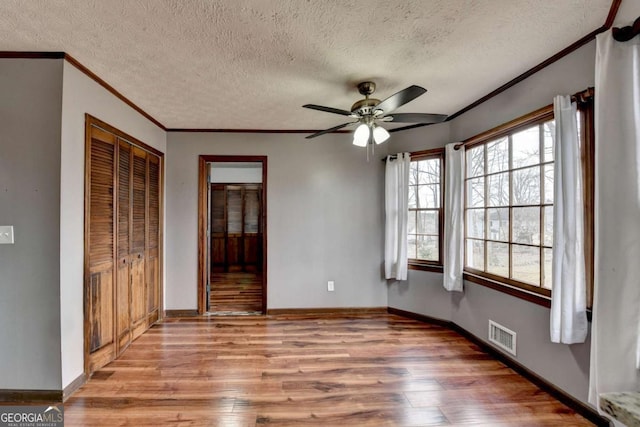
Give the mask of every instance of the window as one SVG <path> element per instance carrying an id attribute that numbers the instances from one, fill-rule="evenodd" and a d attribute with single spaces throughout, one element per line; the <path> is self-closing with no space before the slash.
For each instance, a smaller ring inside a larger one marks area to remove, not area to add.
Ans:
<path id="1" fill-rule="evenodd" d="M 539 302 L 551 296 L 552 284 L 552 267 L 554 180 L 554 150 L 555 124 L 552 105 L 473 138 L 466 142 L 465 206 L 465 276 L 472 281 L 524 297 L 533 293 L 542 297 Z M 579 103 L 579 124 L 583 150 L 585 194 L 585 202 L 589 207 L 585 212 L 585 240 L 588 289 L 592 286 L 592 244 L 593 240 L 591 199 L 593 194 L 592 179 L 593 168 L 589 153 L 592 149 L 592 116 L 589 103 Z"/>
<path id="2" fill-rule="evenodd" d="M 515 284 L 548 294 L 551 287 L 551 256 L 553 237 L 553 142 L 555 125 L 553 118 L 518 130 L 469 148 L 466 153 L 465 206 L 466 227 L 465 246 L 465 266 L 470 270 L 511 281 Z"/>
<path id="3" fill-rule="evenodd" d="M 442 168 L 443 150 L 439 149 L 412 153 L 410 167 L 408 209 L 408 255 L 410 268 L 415 268 L 439 266 L 442 264 L 442 256 L 441 231 L 443 219 L 442 208 L 442 191 L 441 187 L 443 174 Z"/>

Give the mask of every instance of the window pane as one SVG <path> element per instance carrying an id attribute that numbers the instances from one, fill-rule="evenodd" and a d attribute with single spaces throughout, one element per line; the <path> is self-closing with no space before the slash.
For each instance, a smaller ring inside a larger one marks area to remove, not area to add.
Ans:
<path id="1" fill-rule="evenodd" d="M 509 243 L 503 243 L 487 242 L 487 272 L 505 277 L 509 276 Z"/>
<path id="2" fill-rule="evenodd" d="M 427 185 L 422 185 L 418 186 L 417 197 L 416 204 L 418 208 L 438 208 L 440 205 L 440 184 L 429 184 Z"/>
<path id="3" fill-rule="evenodd" d="M 410 161 L 409 178 L 409 185 L 412 186 L 418 185 L 419 181 L 419 171 L 418 162 L 414 161 Z"/>
<path id="4" fill-rule="evenodd" d="M 408 207 L 411 208 L 416 208 L 417 206 L 416 202 L 417 200 L 417 195 L 418 187 L 414 185 L 410 185 L 409 187 L 408 198 Z"/>
<path id="5" fill-rule="evenodd" d="M 484 167 L 484 145 L 472 148 L 466 151 L 466 157 L 467 177 L 474 177 L 485 174 Z"/>
<path id="6" fill-rule="evenodd" d="M 544 165 L 544 203 L 554 203 L 554 164 Z"/>
<path id="7" fill-rule="evenodd" d="M 516 245 L 512 245 L 512 278 L 517 280 L 537 286 L 540 284 L 540 252 L 539 248 Z"/>
<path id="8" fill-rule="evenodd" d="M 554 151 L 555 129 L 555 121 L 553 120 L 543 124 L 544 134 L 544 162 L 553 161 L 554 159 Z"/>
<path id="9" fill-rule="evenodd" d="M 509 172 L 488 176 L 488 206 L 509 206 Z"/>
<path id="10" fill-rule="evenodd" d="M 487 174 L 498 172 L 501 172 L 509 169 L 509 161 L 508 138 L 505 137 L 498 140 L 487 143 Z"/>
<path id="11" fill-rule="evenodd" d="M 437 237 L 431 236 L 418 236 L 417 245 L 417 259 L 433 261 L 438 261 L 439 257 L 438 248 L 438 241 Z"/>
<path id="12" fill-rule="evenodd" d="M 516 168 L 540 163 L 540 151 L 539 128 L 537 125 L 512 135 L 512 146 L 513 168 Z"/>
<path id="13" fill-rule="evenodd" d="M 416 259 L 417 255 L 417 236 L 413 235 L 408 235 L 407 257 L 411 259 Z"/>
<path id="14" fill-rule="evenodd" d="M 544 278 L 542 286 L 548 289 L 552 289 L 552 249 L 544 249 Z"/>
<path id="15" fill-rule="evenodd" d="M 407 231 L 409 235 L 418 233 L 417 232 L 416 225 L 416 212 L 417 211 L 409 210 L 408 214 L 408 218 Z"/>
<path id="16" fill-rule="evenodd" d="M 428 234 L 437 235 L 439 231 L 438 222 L 438 211 L 417 211 L 417 234 Z"/>
<path id="17" fill-rule="evenodd" d="M 544 207 L 543 218 L 544 224 L 544 228 L 543 232 L 544 236 L 543 243 L 546 246 L 553 246 L 553 206 Z"/>
<path id="18" fill-rule="evenodd" d="M 440 237 L 439 222 L 441 199 L 441 159 L 437 156 L 412 161 L 410 165 L 409 179 L 410 183 L 409 190 L 409 205 L 407 233 L 408 237 L 408 257 L 412 259 L 425 260 L 439 262 L 439 241 Z"/>
<path id="19" fill-rule="evenodd" d="M 485 238 L 484 231 L 484 209 L 468 209 L 467 212 L 467 219 L 466 223 L 467 229 L 467 237 L 479 238 L 481 239 Z"/>
<path id="20" fill-rule="evenodd" d="M 517 170 L 513 172 L 513 205 L 525 205 L 540 204 L 540 169 L 539 165 L 534 167 Z"/>
<path id="21" fill-rule="evenodd" d="M 414 162 L 418 164 L 418 184 L 438 184 L 440 181 L 440 159 L 428 159 Z"/>
<path id="22" fill-rule="evenodd" d="M 484 242 L 482 241 L 467 239 L 466 244 L 466 266 L 479 270 L 484 270 Z"/>
<path id="23" fill-rule="evenodd" d="M 487 209 L 488 225 L 488 234 L 487 238 L 493 240 L 505 241 L 506 243 L 509 239 L 509 208 L 491 208 Z"/>
<path id="24" fill-rule="evenodd" d="M 484 207 L 484 176 L 479 178 L 471 179 L 467 181 L 467 189 L 466 194 L 467 202 L 466 207 Z"/>
<path id="25" fill-rule="evenodd" d="M 527 244 L 540 245 L 540 207 L 527 207 L 525 208 L 513 208 L 513 223 L 512 236 L 513 242 Z"/>

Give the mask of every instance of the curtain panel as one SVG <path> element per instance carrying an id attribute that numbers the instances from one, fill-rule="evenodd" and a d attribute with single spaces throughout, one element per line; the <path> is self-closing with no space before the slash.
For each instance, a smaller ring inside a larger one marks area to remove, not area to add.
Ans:
<path id="1" fill-rule="evenodd" d="M 640 96 L 640 35 L 626 42 L 615 42 L 610 30 L 597 36 L 595 83 L 596 188 L 595 199 L 595 265 L 589 401 L 597 406 L 599 393 L 607 392 L 640 390 L 640 375 L 638 370 L 640 322 Z"/>
<path id="2" fill-rule="evenodd" d="M 586 281 L 584 251 L 584 204 L 581 155 L 578 131 L 576 102 L 571 102 L 570 96 L 557 96 L 554 100 L 555 134 L 554 155 L 554 232 L 552 268 L 553 284 L 550 324 L 551 342 L 568 344 L 583 343 L 587 337 L 588 327 L 586 312 Z"/>
<path id="3" fill-rule="evenodd" d="M 445 146 L 445 172 L 444 233 L 443 287 L 449 291 L 463 291 L 464 244 L 464 185 L 465 163 L 465 147 L 457 143 L 450 143 Z M 460 145 L 459 149 L 455 149 L 455 145 Z"/>
<path id="4" fill-rule="evenodd" d="M 385 253 L 384 262 L 386 279 L 407 280 L 408 270 L 407 244 L 408 202 L 410 159 L 410 153 L 399 153 L 394 156 L 388 156 L 386 160 L 385 181 Z"/>

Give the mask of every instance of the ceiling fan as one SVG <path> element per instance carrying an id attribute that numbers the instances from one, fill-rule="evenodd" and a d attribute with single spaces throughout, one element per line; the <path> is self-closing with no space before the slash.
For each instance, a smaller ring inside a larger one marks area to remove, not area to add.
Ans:
<path id="1" fill-rule="evenodd" d="M 394 110 L 424 94 L 428 90 L 416 85 L 410 86 L 394 94 L 382 101 L 368 97 L 374 93 L 376 86 L 374 82 L 367 81 L 358 83 L 357 87 L 360 94 L 366 97 L 354 103 L 350 111 L 312 104 L 306 104 L 302 107 L 350 117 L 355 120 L 317 132 L 306 137 L 308 139 L 312 138 L 350 126 L 359 124 L 354 133 L 353 144 L 362 147 L 382 143 L 390 137 L 389 132 L 381 126 L 379 122 L 395 122 L 425 124 L 435 124 L 445 120 L 448 115 L 419 113 L 393 113 Z"/>

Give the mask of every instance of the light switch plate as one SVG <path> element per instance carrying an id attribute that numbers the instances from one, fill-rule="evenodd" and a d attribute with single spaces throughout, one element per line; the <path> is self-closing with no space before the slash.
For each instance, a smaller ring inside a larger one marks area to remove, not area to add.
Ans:
<path id="1" fill-rule="evenodd" d="M 0 244 L 14 244 L 14 235 L 13 226 L 0 226 Z"/>

